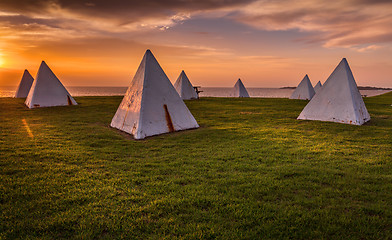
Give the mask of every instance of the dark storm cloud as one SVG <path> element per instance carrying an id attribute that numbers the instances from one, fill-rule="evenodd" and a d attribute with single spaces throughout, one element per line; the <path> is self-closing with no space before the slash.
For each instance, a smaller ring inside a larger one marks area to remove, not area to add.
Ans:
<path id="1" fill-rule="evenodd" d="M 186 1 L 182 0 L 144 0 L 146 1 L 134 0 L 127 1 L 121 0 L 92 0 L 88 1 L 74 0 L 16 0 L 2 0 L 0 3 L 0 8 L 4 11 L 9 11 L 24 14 L 39 13 L 43 13 L 47 12 L 51 9 L 58 8 L 89 16 L 100 17 L 120 18 L 118 19 L 130 18 L 129 20 L 137 19 L 141 17 L 170 15 L 179 11 L 188 11 L 209 10 L 227 7 L 239 6 L 253 1 L 255 0 L 244 0 L 240 1 L 236 0 L 190 0 Z"/>
<path id="2" fill-rule="evenodd" d="M 28 9 L 41 9 L 46 6 L 56 4 L 63 7 L 70 8 L 89 8 L 93 7 L 102 11 L 124 10 L 139 9 L 147 9 L 151 10 L 156 9 L 175 8 L 198 9 L 218 8 L 233 5 L 240 5 L 251 2 L 253 0 L 147 0 L 143 1 L 137 0 L 130 0 L 126 1 L 122 0 L 110 0 L 112 1 L 104 0 L 49 0 L 1 0 L 0 6 L 15 10 Z"/>
<path id="3" fill-rule="evenodd" d="M 0 0 L 0 27 L 5 26 L 15 28 L 13 35 L 18 36 L 23 34 L 17 30 L 28 31 L 28 27 L 47 29 L 47 36 L 53 36 L 51 29 L 64 30 L 63 37 L 80 37 L 97 35 L 102 37 L 106 34 L 124 32 L 147 31 L 153 29 L 164 30 L 189 18 L 196 12 L 211 11 L 221 9 L 234 8 L 242 6 L 254 1 L 254 0 L 183 0 L 146 0 L 148 1 L 132 0 L 127 1 L 121 0 L 11 0 Z M 58 35 L 57 31 L 54 35 Z"/>

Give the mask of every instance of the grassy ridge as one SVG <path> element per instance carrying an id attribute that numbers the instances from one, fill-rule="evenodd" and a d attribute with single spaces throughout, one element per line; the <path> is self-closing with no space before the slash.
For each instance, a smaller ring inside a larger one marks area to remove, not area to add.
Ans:
<path id="1" fill-rule="evenodd" d="M 392 101 L 392 93 L 364 99 L 372 120 L 363 126 L 355 126 L 325 122 L 295 120 L 307 101 L 283 99 L 252 99 L 206 98 L 186 103 L 202 128 L 152 137 L 140 142 L 108 126 L 122 98 L 118 97 L 77 97 L 78 106 L 46 108 L 30 110 L 24 107 L 22 99 L 0 98 L 0 207 L 0 239 L 27 238 L 53 239 L 68 238 L 201 239 L 268 239 L 285 238 L 384 239 L 392 237 Z"/>

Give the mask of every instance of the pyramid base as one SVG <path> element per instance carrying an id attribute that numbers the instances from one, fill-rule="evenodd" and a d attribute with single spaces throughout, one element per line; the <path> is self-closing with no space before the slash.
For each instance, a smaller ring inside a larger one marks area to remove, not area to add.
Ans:
<path id="1" fill-rule="evenodd" d="M 354 125 L 362 125 L 367 122 L 370 121 L 370 117 L 369 119 L 363 119 L 363 121 L 351 120 L 343 120 L 334 118 L 330 119 L 319 119 L 317 118 L 305 117 L 300 116 L 296 119 L 299 120 L 309 120 L 316 121 L 333 122 L 345 124 Z"/>
<path id="2" fill-rule="evenodd" d="M 40 108 L 57 107 L 62 106 L 74 106 L 79 104 L 75 103 L 74 103 L 71 105 L 67 103 L 67 104 L 52 105 L 48 105 L 42 106 L 38 104 L 33 104 L 35 105 L 31 106 L 26 105 L 29 109 Z"/>
<path id="3" fill-rule="evenodd" d="M 142 137 L 138 137 L 133 134 L 118 128 L 110 125 L 111 128 L 115 129 L 120 132 L 126 137 L 128 138 L 130 137 L 134 139 L 135 140 L 144 140 L 144 139 L 158 136 L 165 135 L 173 133 L 186 131 L 190 130 L 194 130 L 199 128 L 199 126 L 185 129 L 178 130 L 172 131 L 174 132 L 166 131 L 168 132 L 159 133 Z"/>

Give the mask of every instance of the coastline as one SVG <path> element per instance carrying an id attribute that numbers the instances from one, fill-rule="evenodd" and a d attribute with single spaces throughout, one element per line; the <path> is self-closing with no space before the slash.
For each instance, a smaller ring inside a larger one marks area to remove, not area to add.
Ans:
<path id="1" fill-rule="evenodd" d="M 72 87 L 67 87 L 67 88 L 71 95 L 76 97 L 87 96 L 123 96 L 128 88 L 126 87 Z M 291 95 L 295 88 L 290 87 L 278 88 L 255 88 L 249 87 L 247 89 L 251 98 L 287 98 Z M 200 90 L 202 91 L 199 96 L 202 97 L 232 97 L 232 88 L 228 87 L 201 87 Z M 363 87 L 358 87 L 360 91 L 363 96 L 370 97 L 380 95 L 392 91 L 392 88 Z M 16 87 L 0 87 L 0 98 L 5 97 L 14 97 Z"/>

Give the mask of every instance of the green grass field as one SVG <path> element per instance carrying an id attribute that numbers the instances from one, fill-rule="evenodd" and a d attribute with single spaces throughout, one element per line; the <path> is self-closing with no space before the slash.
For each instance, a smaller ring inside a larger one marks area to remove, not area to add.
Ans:
<path id="1" fill-rule="evenodd" d="M 372 120 L 363 126 L 356 126 L 327 122 L 295 120 L 308 101 L 281 99 L 262 99 L 205 98 L 186 103 L 201 127 L 197 129 L 152 137 L 139 141 L 108 126 L 123 97 L 77 97 L 78 106 L 45 108 L 30 110 L 25 107 L 22 99 L 0 98 L 0 239 L 269 239 L 392 239 L 392 93 L 364 99 Z"/>

